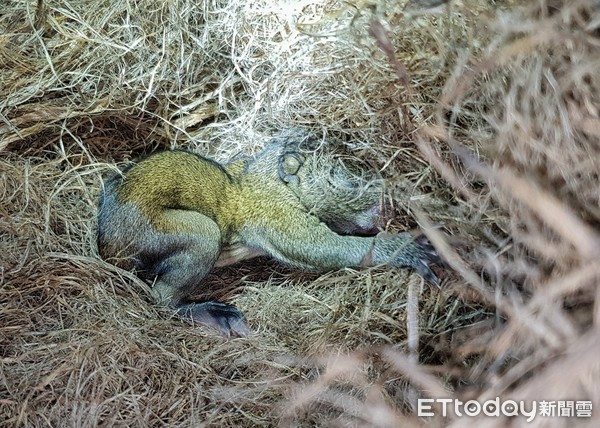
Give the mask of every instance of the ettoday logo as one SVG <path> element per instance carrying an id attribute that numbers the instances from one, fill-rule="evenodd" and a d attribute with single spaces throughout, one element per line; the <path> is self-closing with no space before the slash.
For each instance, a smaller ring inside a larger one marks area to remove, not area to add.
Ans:
<path id="1" fill-rule="evenodd" d="M 441 406 L 441 417 L 447 417 L 451 409 L 457 417 L 467 416 L 471 417 L 482 415 L 492 417 L 509 416 L 507 417 L 524 416 L 527 422 L 531 422 L 536 416 L 549 417 L 592 417 L 592 402 L 588 400 L 575 401 L 571 400 L 547 401 L 547 400 L 524 402 L 526 401 L 504 400 L 498 397 L 482 402 L 475 400 L 464 401 L 449 398 L 427 399 L 418 399 L 417 415 L 422 417 L 435 416 L 433 405 L 436 403 Z"/>

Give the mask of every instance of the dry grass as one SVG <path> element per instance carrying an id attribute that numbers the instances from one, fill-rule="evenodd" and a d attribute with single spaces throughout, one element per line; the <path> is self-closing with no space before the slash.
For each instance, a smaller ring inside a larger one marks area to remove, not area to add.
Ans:
<path id="1" fill-rule="evenodd" d="M 598 411 L 600 236 L 600 9 L 594 1 L 489 2 L 465 0 L 424 13 L 408 13 L 395 2 L 226 2 L 73 0 L 69 2 L 17 0 L 1 7 L 0 26 L 0 426 L 447 426 L 526 426 L 524 419 L 416 417 L 417 397 L 592 400 Z M 302 274 L 263 259 L 215 272 L 210 279 L 214 286 L 232 289 L 232 301 L 245 312 L 256 335 L 228 342 L 178 320 L 151 305 L 144 282 L 98 259 L 95 245 L 95 206 L 102 175 L 120 163 L 162 147 L 183 147 L 224 160 L 239 152 L 252 153 L 264 146 L 274 131 L 292 127 L 309 127 L 383 173 L 393 207 L 391 230 L 409 229 L 419 223 L 448 262 L 441 291 L 423 284 L 418 276 L 395 270 L 340 271 L 322 275 Z M 574 420 L 537 418 L 534 425 L 571 426 Z"/>

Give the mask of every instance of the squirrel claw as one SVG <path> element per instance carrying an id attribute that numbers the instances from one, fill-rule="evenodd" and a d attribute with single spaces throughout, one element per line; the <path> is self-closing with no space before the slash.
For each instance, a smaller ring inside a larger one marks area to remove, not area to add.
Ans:
<path id="1" fill-rule="evenodd" d="M 416 266 L 413 267 L 417 273 L 423 277 L 426 281 L 431 283 L 437 287 L 440 288 L 439 280 L 435 274 L 431 269 L 428 264 L 428 263 L 420 259 Z"/>
<path id="2" fill-rule="evenodd" d="M 415 271 L 421 275 L 424 279 L 440 288 L 439 280 L 430 267 L 431 264 L 440 265 L 445 264 L 434 247 L 429 241 L 425 235 L 420 235 L 415 237 L 413 241 L 418 248 L 421 256 L 413 267 Z"/>

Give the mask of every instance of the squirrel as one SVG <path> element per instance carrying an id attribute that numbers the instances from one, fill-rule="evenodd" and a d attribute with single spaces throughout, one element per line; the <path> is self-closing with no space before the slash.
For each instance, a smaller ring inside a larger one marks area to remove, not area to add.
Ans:
<path id="1" fill-rule="evenodd" d="M 99 201 L 97 239 L 99 253 L 102 258 L 124 269 L 134 268 L 140 278 L 155 279 L 151 292 L 156 303 L 171 308 L 180 316 L 215 329 L 224 336 L 244 337 L 250 333 L 243 314 L 232 305 L 214 301 L 193 301 L 190 297 L 203 290 L 203 280 L 214 267 L 225 266 L 248 258 L 265 255 L 298 268 L 318 271 L 382 265 L 412 268 L 429 281 L 437 285 L 437 278 L 428 265 L 440 261 L 433 247 L 427 242 L 405 233 L 372 236 L 377 230 L 382 193 L 378 181 L 367 182 L 358 168 L 351 168 L 325 151 L 314 137 L 301 131 L 290 131 L 277 138 L 254 158 L 238 158 L 225 165 L 184 150 L 157 152 L 105 180 Z"/>

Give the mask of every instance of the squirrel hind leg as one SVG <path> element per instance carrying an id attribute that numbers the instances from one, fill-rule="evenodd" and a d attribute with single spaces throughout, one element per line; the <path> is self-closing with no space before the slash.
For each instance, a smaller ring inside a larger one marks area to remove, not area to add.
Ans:
<path id="1" fill-rule="evenodd" d="M 151 292 L 154 299 L 157 304 L 171 308 L 174 312 L 182 318 L 215 329 L 221 335 L 227 338 L 234 337 L 245 337 L 249 335 L 250 331 L 241 312 L 231 305 L 214 301 L 205 301 L 193 302 L 193 296 L 200 294 L 210 298 L 210 290 L 206 289 L 202 281 L 214 263 L 216 256 L 211 257 L 211 263 L 203 264 L 204 259 L 198 251 L 184 251 L 178 254 L 173 255 L 165 259 L 160 263 L 162 272 L 153 286 Z"/>
<path id="2" fill-rule="evenodd" d="M 177 308 L 177 314 L 181 317 L 214 329 L 221 335 L 227 338 L 234 337 L 246 337 L 250 334 L 250 330 L 245 320 L 244 316 L 238 309 L 231 305 L 224 303 L 212 301 L 192 303 L 182 305 Z"/>
<path id="3" fill-rule="evenodd" d="M 166 210 L 154 221 L 160 225 L 160 229 L 140 237 L 138 244 L 139 252 L 139 267 L 147 278 L 155 276 L 157 280 L 153 287 L 152 293 L 157 303 L 175 308 L 191 296 L 200 292 L 205 292 L 202 281 L 213 268 L 219 256 L 221 249 L 221 236 L 218 226 L 209 218 L 197 212 L 181 210 Z"/>
<path id="4" fill-rule="evenodd" d="M 151 291 L 157 303 L 171 308 L 181 317 L 217 330 L 223 337 L 247 337 L 250 332 L 242 313 L 231 305 L 214 301 L 204 301 L 196 302 L 190 301 L 193 296 L 198 294 L 210 296 L 210 292 L 203 283 L 204 278 L 214 267 L 221 252 L 221 235 L 217 224 L 209 218 L 197 212 L 187 210 L 167 209 L 156 220 L 160 228 L 171 232 L 159 232 L 159 247 L 171 249 L 169 253 L 161 255 L 155 266 L 154 272 L 159 276 Z"/>

